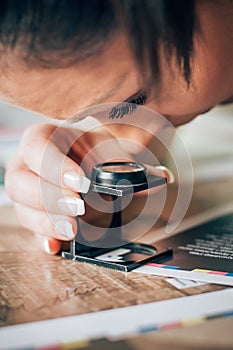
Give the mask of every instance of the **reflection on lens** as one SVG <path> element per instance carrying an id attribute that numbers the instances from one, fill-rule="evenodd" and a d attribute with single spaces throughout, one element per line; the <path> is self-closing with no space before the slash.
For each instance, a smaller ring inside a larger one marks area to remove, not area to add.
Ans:
<path id="1" fill-rule="evenodd" d="M 95 184 L 108 186 L 109 187 L 117 185 L 118 187 L 123 185 L 125 186 L 129 186 L 132 184 L 138 184 L 147 182 L 147 172 L 146 168 L 143 164 L 132 162 L 108 162 L 104 163 L 100 163 L 94 166 L 92 173 L 92 180 Z"/>
<path id="2" fill-rule="evenodd" d="M 113 165 L 115 164 L 109 165 L 103 165 L 101 168 L 102 171 L 108 172 L 125 173 L 130 172 L 135 172 L 144 170 L 144 168 L 139 164 L 131 163 L 127 163 L 129 164 L 119 164 Z"/>

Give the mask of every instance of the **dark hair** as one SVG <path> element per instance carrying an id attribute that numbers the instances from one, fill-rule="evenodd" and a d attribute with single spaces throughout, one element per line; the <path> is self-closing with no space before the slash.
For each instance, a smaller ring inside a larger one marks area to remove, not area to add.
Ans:
<path id="1" fill-rule="evenodd" d="M 178 66 L 181 68 L 187 83 L 190 78 L 190 60 L 193 49 L 193 35 L 196 28 L 196 21 L 194 1 L 188 0 L 82 0 L 0 0 L 0 44 L 1 50 L 16 50 L 30 64 L 37 64 L 47 67 L 61 67 L 84 59 L 104 48 L 123 27 L 127 32 L 132 49 L 138 62 L 144 70 L 149 67 L 152 78 L 159 80 L 160 67 L 158 49 L 162 42 L 168 61 L 171 53 L 175 52 Z"/>
<path id="2" fill-rule="evenodd" d="M 121 10 L 123 19 L 125 17 L 126 28 L 128 32 L 133 51 L 137 60 L 145 71 L 147 66 L 149 66 L 152 79 L 159 80 L 159 47 L 162 43 L 168 61 L 174 51 L 176 56 L 178 65 L 181 69 L 188 84 L 190 80 L 190 60 L 193 50 L 193 38 L 194 32 L 197 28 L 197 22 L 195 14 L 194 0 L 125 0 Z"/>

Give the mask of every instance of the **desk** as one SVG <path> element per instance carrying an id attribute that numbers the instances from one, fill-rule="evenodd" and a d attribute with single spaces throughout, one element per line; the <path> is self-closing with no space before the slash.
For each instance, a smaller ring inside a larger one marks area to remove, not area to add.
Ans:
<path id="1" fill-rule="evenodd" d="M 190 288 L 179 290 L 170 285 L 164 277 L 142 275 L 134 272 L 127 274 L 120 272 L 63 259 L 58 256 L 50 256 L 38 250 L 38 246 L 32 233 L 19 227 L 14 217 L 13 208 L 0 210 L 2 221 L 0 228 L 0 279 L 1 283 L 0 296 L 0 320 L 1 326 L 79 314 L 127 306 L 180 297 L 208 291 L 219 290 L 223 286 L 211 285 L 204 285 L 194 289 Z M 222 318 L 206 322 L 204 324 L 154 333 L 132 338 L 126 341 L 128 348 L 141 350 L 148 349 L 205 349 L 233 349 L 233 318 L 226 319 Z M 12 218 L 9 226 L 2 216 Z M 118 348 L 122 350 L 122 344 Z"/>

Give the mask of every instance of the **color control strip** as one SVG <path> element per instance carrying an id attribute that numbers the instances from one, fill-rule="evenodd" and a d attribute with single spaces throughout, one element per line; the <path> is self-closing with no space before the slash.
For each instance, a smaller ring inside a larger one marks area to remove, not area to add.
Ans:
<path id="1" fill-rule="evenodd" d="M 231 311 L 226 311 L 228 312 L 214 314 L 203 317 L 192 319 L 188 319 L 183 321 L 168 323 L 161 325 L 151 325 L 147 327 L 144 327 L 138 330 L 139 333 L 146 333 L 156 331 L 172 329 L 176 328 L 180 328 L 200 324 L 208 320 L 211 320 L 224 317 L 233 317 L 233 310 L 229 310 Z"/>
<path id="2" fill-rule="evenodd" d="M 217 275 L 232 277 L 233 277 L 233 272 L 225 272 L 213 270 L 203 269 L 196 268 L 192 269 L 186 269 L 182 268 L 179 266 L 167 265 L 155 263 L 150 263 L 146 265 L 149 266 L 156 267 L 160 268 L 176 270 L 181 270 L 193 272 L 203 273 Z"/>
<path id="3" fill-rule="evenodd" d="M 135 333 L 135 335 L 148 333 L 153 332 L 186 327 L 200 324 L 206 321 L 222 317 L 233 317 L 233 310 L 227 312 L 214 314 L 209 316 L 192 319 L 188 319 L 183 321 L 168 323 L 163 324 L 159 325 L 157 324 L 145 326 L 138 329 Z M 51 346 L 28 349 L 29 350 L 60 350 L 87 349 L 85 350 L 99 349 L 98 346 L 104 343 L 106 345 L 111 346 L 112 341 L 105 338 L 101 339 L 87 341 L 87 340 L 76 342 L 63 344 L 59 344 Z M 125 340 L 121 340 L 122 346 L 124 341 Z"/>

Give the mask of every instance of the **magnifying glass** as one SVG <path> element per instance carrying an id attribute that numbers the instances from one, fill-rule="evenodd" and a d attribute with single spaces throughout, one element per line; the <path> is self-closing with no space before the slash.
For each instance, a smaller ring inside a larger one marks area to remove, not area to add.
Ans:
<path id="1" fill-rule="evenodd" d="M 146 166 L 140 163 L 130 162 L 108 162 L 104 163 L 101 163 L 94 166 L 91 177 L 92 181 L 91 189 L 95 192 L 117 196 L 123 196 L 130 193 L 134 192 L 135 193 L 149 188 L 154 187 L 161 185 L 166 184 L 167 180 L 165 177 L 156 176 L 150 173 L 149 172 Z"/>
<path id="2" fill-rule="evenodd" d="M 122 217 L 121 204 L 121 197 L 139 192 L 147 189 L 166 184 L 167 180 L 165 177 L 154 175 L 147 166 L 140 163 L 119 161 L 115 162 L 106 162 L 95 165 L 92 170 L 90 191 L 112 196 L 113 202 L 113 214 L 111 223 L 106 233 L 111 235 L 111 231 L 117 229 L 117 235 L 121 236 Z M 62 256 L 69 259 L 86 262 L 115 269 L 125 271 L 130 271 L 151 261 L 156 261 L 171 255 L 173 250 L 171 248 L 161 249 L 157 246 L 150 245 L 134 242 L 128 242 L 119 239 L 119 246 L 114 248 L 96 248 L 79 245 L 74 239 L 71 243 L 70 252 L 62 252 Z"/>

